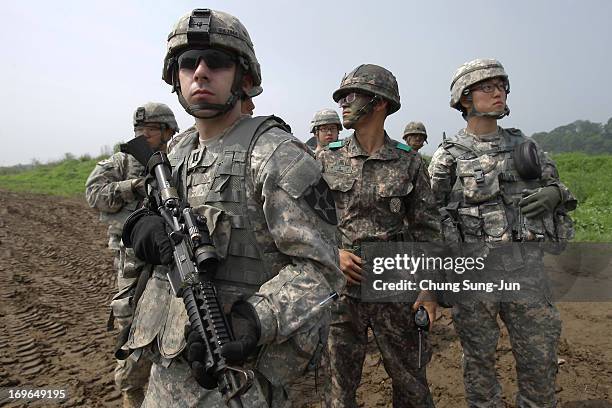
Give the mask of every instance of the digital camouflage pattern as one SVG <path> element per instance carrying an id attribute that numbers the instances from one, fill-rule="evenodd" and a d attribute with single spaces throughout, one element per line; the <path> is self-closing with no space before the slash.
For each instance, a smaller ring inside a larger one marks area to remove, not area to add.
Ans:
<path id="1" fill-rule="evenodd" d="M 176 135 L 168 142 L 167 146 L 167 150 L 168 154 L 172 152 L 173 148 L 187 135 L 193 133 L 195 130 L 195 125 L 193 125 L 185 131 L 181 133 Z"/>
<path id="2" fill-rule="evenodd" d="M 458 225 L 458 232 L 462 237 L 452 237 L 452 231 L 446 236 L 447 240 L 460 240 L 466 242 L 513 242 L 520 236 L 522 241 L 548 240 L 556 242 L 571 239 L 574 234 L 572 224 L 567 212 L 576 209 L 576 200 L 569 190 L 560 182 L 557 169 L 553 161 L 536 145 L 542 172 L 541 178 L 536 180 L 523 180 L 516 169 L 513 156 L 515 147 L 528 140 L 519 129 L 505 129 L 498 127 L 497 131 L 490 135 L 483 135 L 476 138 L 462 130 L 455 136 L 444 141 L 433 155 L 429 168 L 432 189 L 439 207 L 456 207 L 457 214 L 453 220 L 443 220 L 444 229 L 452 221 Z M 534 219 L 521 216 L 517 203 L 523 196 L 525 190 L 532 190 L 545 186 L 558 186 L 562 199 L 554 214 L 550 214 Z"/>
<path id="3" fill-rule="evenodd" d="M 500 62 L 494 59 L 475 59 L 461 65 L 454 74 L 451 84 L 451 93 L 450 106 L 460 111 L 464 110 L 460 103 L 460 99 L 466 89 L 475 84 L 484 80 L 496 77 L 502 77 L 508 80 L 508 76 Z"/>
<path id="4" fill-rule="evenodd" d="M 412 121 L 407 124 L 404 130 L 403 134 L 403 138 L 405 139 L 407 135 L 416 134 L 421 134 L 425 136 L 425 140 L 427 140 L 427 134 L 426 129 L 423 123 L 421 122 L 416 121 Z"/>
<path id="5" fill-rule="evenodd" d="M 332 190 L 338 211 L 338 226 L 343 248 L 351 248 L 363 241 L 386 241 L 401 234 L 405 235 L 407 241 L 433 241 L 440 240 L 438 214 L 423 163 L 419 154 L 413 151 L 407 146 L 392 140 L 385 134 L 384 145 L 371 156 L 363 150 L 354 135 L 341 142 L 343 147 L 326 149 L 318 153 L 317 158 L 322 164 L 324 177 Z"/>
<path id="6" fill-rule="evenodd" d="M 129 289 L 135 282 L 142 270 L 147 266 L 135 256 L 132 249 L 125 248 L 120 240 L 124 221 L 144 197 L 144 167 L 130 155 L 118 151 L 109 158 L 98 163 L 86 181 L 86 200 L 91 207 L 100 211 L 100 220 L 108 224 L 109 248 L 114 254 L 114 266 L 117 272 L 118 293 L 111 303 L 111 309 L 119 330 L 126 326 L 132 321 L 133 307 L 130 302 L 132 293 Z M 122 361 L 118 361 L 115 370 L 115 381 L 119 389 L 126 394 L 142 394 L 148 378 L 151 363 L 143 359 L 139 362 L 129 359 Z"/>
<path id="7" fill-rule="evenodd" d="M 329 320 L 329 308 L 318 306 L 333 291 L 340 291 L 346 282 L 338 267 L 338 253 L 334 225 L 325 220 L 322 211 L 314 207 L 325 207 L 325 201 L 310 204 L 309 198 L 321 178 L 321 168 L 302 143 L 279 127 L 271 127 L 260 135 L 250 151 L 243 149 L 242 145 L 247 128 L 257 119 L 244 116 L 215 140 L 200 142 L 195 130 L 181 137 L 169 156 L 174 169 L 181 169 L 178 175 L 180 194 L 185 194 L 195 213 L 205 215 L 212 238 L 221 261 L 214 278 L 223 309 L 227 312 L 236 300 L 247 300 L 254 305 L 261 323 L 261 333 L 258 363 L 249 363 L 279 391 L 304 372 L 316 350 L 323 347 L 325 329 Z M 153 375 L 145 400 L 145 406 L 174 406 L 167 391 L 180 387 L 195 398 L 189 406 L 224 406 L 218 399 L 218 390 L 208 391 L 193 382 L 182 381 L 189 372 L 187 364 L 177 363 L 185 346 L 184 327 L 188 320 L 182 301 L 173 296 L 163 271 L 156 268 L 138 305 L 127 347 L 133 349 L 155 347 L 160 360 L 153 369 L 165 383 L 158 383 Z M 263 126 L 276 126 L 277 121 L 269 120 Z"/>
<path id="8" fill-rule="evenodd" d="M 358 299 L 343 297 L 342 301 L 350 317 L 349 321 L 331 326 L 327 352 L 325 356 L 326 365 L 331 380 L 326 383 L 324 407 L 329 408 L 356 408 L 356 391 L 360 383 L 363 362 L 365 357 L 368 341 L 368 327 L 371 327 L 382 356 L 385 369 L 393 381 L 393 407 L 417 408 L 434 406 L 426 378 L 426 365 L 431 360 L 432 350 L 425 331 L 422 344 L 421 368 L 418 368 L 419 351 L 418 346 L 418 332 L 409 305 L 402 303 L 362 303 Z"/>
<path id="9" fill-rule="evenodd" d="M 164 368 L 160 365 L 154 364 L 151 373 L 149 389 L 147 391 L 147 397 L 140 408 L 154 408 L 161 407 L 184 408 L 198 407 L 223 408 L 228 407 L 217 390 L 209 391 L 202 389 L 192 377 L 189 365 L 181 357 L 174 360 L 168 368 Z M 290 407 L 283 389 L 274 389 L 263 377 L 258 376 L 251 387 L 241 398 L 244 407 L 252 408 L 285 407 Z M 275 398 L 271 401 L 266 400 L 267 394 Z"/>
<path id="10" fill-rule="evenodd" d="M 450 241 L 481 243 L 548 241 L 558 242 L 570 239 L 573 235 L 572 223 L 567 213 L 576 208 L 576 200 L 568 189 L 560 182 L 555 164 L 541 149 L 537 148 L 542 174 L 541 179 L 523 180 L 517 171 L 513 156 L 516 148 L 527 140 L 520 130 L 498 128 L 494 134 L 475 136 L 463 130 L 453 137 L 443 142 L 433 156 L 429 169 L 432 187 L 438 206 L 448 213 L 442 222 L 445 238 Z M 503 407 L 500 388 L 495 371 L 495 354 L 499 331 L 497 320 L 498 313 L 508 329 L 517 366 L 518 384 L 517 406 L 521 408 L 555 407 L 556 354 L 561 324 L 557 310 L 549 300 L 546 289 L 528 280 L 527 289 L 534 293 L 529 300 L 510 301 L 488 300 L 460 301 L 453 306 L 453 320 L 464 350 L 464 380 L 468 405 L 472 407 Z M 533 245 L 526 245 L 510 256 L 501 256 L 499 262 L 487 262 L 487 272 L 491 275 L 498 271 L 522 273 L 523 276 L 538 276 L 543 267 L 541 249 Z M 543 186 L 557 186 L 562 198 L 554 213 L 530 219 L 520 213 L 518 203 L 526 190 L 532 191 Z"/>
<path id="11" fill-rule="evenodd" d="M 453 321 L 461 342 L 464 355 L 463 359 L 464 381 L 467 402 L 469 407 L 503 408 L 502 393 L 496 374 L 496 352 L 500 330 L 497 319 L 498 314 L 508 329 L 513 355 L 515 359 L 519 390 L 516 399 L 516 407 L 521 408 L 556 408 L 555 387 L 555 380 L 557 372 L 557 350 L 561 329 L 560 315 L 556 308 L 545 298 L 540 301 L 519 301 L 511 302 L 477 301 L 462 303 L 453 306 Z"/>
<path id="12" fill-rule="evenodd" d="M 399 110 L 401 105 L 398 84 L 394 75 L 386 69 L 380 66 L 372 64 L 362 64 L 349 73 L 344 76 L 338 89 L 333 94 L 333 99 L 337 102 L 344 96 L 352 92 L 362 93 L 380 96 L 389 102 L 388 114 L 391 114 Z"/>
<path id="13" fill-rule="evenodd" d="M 244 26 L 236 17 L 221 11 L 205 9 L 196 9 L 181 17 L 171 32 L 168 36 L 167 51 L 164 61 L 163 78 L 166 83 L 173 85 L 173 76 L 176 69 L 176 58 L 184 49 L 201 47 L 210 48 L 221 48 L 232 52 L 244 59 L 253 80 L 253 88 L 247 96 L 252 97 L 260 94 L 263 90 L 260 85 L 262 81 L 261 70 L 254 51 L 254 47 L 248 32 Z"/>
<path id="14" fill-rule="evenodd" d="M 179 128 L 174 115 L 171 109 L 167 105 L 162 103 L 148 102 L 136 109 L 133 116 L 133 124 L 134 128 L 150 123 L 157 123 L 166 125 L 170 129 L 174 130 L 174 132 L 179 132 Z"/>
<path id="15" fill-rule="evenodd" d="M 323 175 L 332 190 L 338 211 L 338 228 L 342 247 L 361 256 L 361 243 L 367 241 L 433 241 L 440 240 L 438 215 L 421 156 L 404 145 L 392 140 L 385 134 L 384 145 L 376 152 L 370 155 L 363 150 L 354 134 L 343 142 L 341 147 L 333 146 L 318 153 L 317 157 L 323 166 Z M 394 394 L 394 407 L 429 407 L 433 405 L 425 377 L 425 369 L 417 369 L 418 361 L 415 357 L 416 331 L 412 322 L 411 303 L 359 303 L 360 287 L 356 285 L 348 285 L 337 307 L 328 341 L 328 352 L 331 371 L 330 390 L 325 396 L 328 407 L 356 407 L 355 391 L 360 381 L 367 340 L 367 326 L 371 327 L 383 356 L 385 368 L 392 378 Z M 424 346 L 427 351 L 430 347 L 425 339 Z"/>
<path id="16" fill-rule="evenodd" d="M 337 112 L 332 109 L 323 109 L 316 112 L 310 124 L 310 133 L 315 133 L 318 127 L 324 125 L 337 125 L 339 132 L 343 127 Z"/>

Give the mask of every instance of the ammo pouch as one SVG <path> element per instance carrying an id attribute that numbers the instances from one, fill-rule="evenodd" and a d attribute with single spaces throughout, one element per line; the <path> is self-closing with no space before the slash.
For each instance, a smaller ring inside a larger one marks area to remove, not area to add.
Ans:
<path id="1" fill-rule="evenodd" d="M 496 171 L 497 161 L 495 157 L 485 154 L 478 157 L 470 159 L 457 159 L 457 175 L 460 179 L 463 187 L 463 191 L 464 201 L 469 204 L 480 204 L 495 199 L 500 193 L 500 186 L 498 176 L 499 171 Z"/>
<path id="2" fill-rule="evenodd" d="M 447 207 L 442 208 L 439 210 L 441 217 L 441 231 L 445 242 L 461 242 L 461 238 L 458 226 L 458 202 L 450 202 Z"/>
<path id="3" fill-rule="evenodd" d="M 134 281 L 132 284 L 124 288 L 115 295 L 114 295 L 110 304 L 110 313 L 107 325 L 107 331 L 111 331 L 115 329 L 114 321 L 117 320 L 120 322 L 120 328 L 125 327 L 126 322 L 132 318 L 134 306 L 132 302 L 134 295 L 137 281 Z"/>
<path id="4" fill-rule="evenodd" d="M 319 366 L 321 357 L 326 347 L 329 330 L 330 312 L 326 312 L 315 326 L 308 330 L 300 332 L 280 344 L 274 343 L 263 346 L 256 363 L 256 368 L 273 386 L 288 386 L 303 376 L 306 372 Z"/>
<path id="5" fill-rule="evenodd" d="M 464 242 L 512 242 L 512 232 L 509 226 L 508 220 L 503 203 L 498 203 L 494 202 L 470 207 L 458 208 L 458 214 L 461 232 L 464 238 Z"/>

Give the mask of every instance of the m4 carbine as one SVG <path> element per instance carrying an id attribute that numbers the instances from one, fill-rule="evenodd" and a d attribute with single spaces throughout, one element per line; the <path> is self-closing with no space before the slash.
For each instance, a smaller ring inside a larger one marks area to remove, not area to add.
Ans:
<path id="1" fill-rule="evenodd" d="M 178 197 L 177 191 L 171 181 L 171 166 L 165 153 L 153 151 L 142 137 L 138 137 L 121 146 L 121 150 L 132 155 L 147 168 L 147 172 L 156 181 L 147 183 L 151 205 L 155 201 L 156 210 L 163 218 L 167 225 L 168 236 L 172 245 L 174 262 L 167 276 L 175 296 L 182 297 L 192 330 L 196 331 L 204 341 L 206 352 L 205 370 L 217 380 L 218 388 L 228 407 L 235 408 L 242 408 L 241 397 L 253 383 L 254 371 L 229 366 L 221 353 L 221 347 L 234 339 L 218 299 L 213 279 L 218 263 L 218 258 L 207 227 L 205 218 L 200 215 L 195 215 L 189 205 Z"/>

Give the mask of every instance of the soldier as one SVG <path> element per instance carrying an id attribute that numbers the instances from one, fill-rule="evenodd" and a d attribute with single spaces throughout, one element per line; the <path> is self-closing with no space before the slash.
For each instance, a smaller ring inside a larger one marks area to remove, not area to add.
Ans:
<path id="1" fill-rule="evenodd" d="M 559 179 L 555 165 L 540 148 L 517 129 L 499 127 L 496 122 L 510 113 L 506 100 L 510 89 L 508 76 L 500 62 L 490 59 L 476 59 L 460 66 L 452 79 L 450 106 L 460 111 L 468 124 L 457 135 L 444 141 L 434 154 L 429 168 L 431 183 L 438 205 L 449 216 L 441 221 L 447 240 L 488 245 L 502 242 L 561 241 L 572 237 L 571 221 L 566 213 L 576 208 L 576 200 Z M 508 329 L 518 376 L 517 407 L 543 408 L 556 406 L 555 379 L 557 371 L 556 351 L 561 329 L 559 314 L 542 288 L 536 287 L 534 297 L 504 302 L 495 299 L 459 299 L 453 307 L 453 320 L 464 351 L 464 381 L 468 407 L 503 407 L 501 388 L 496 378 L 495 357 L 499 333 L 497 318 L 498 314 Z M 498 272 L 542 271 L 542 251 L 529 245 L 524 246 L 509 259 L 501 257 L 502 262 L 488 262 L 487 273 L 491 276 Z"/>
<path id="2" fill-rule="evenodd" d="M 223 345 L 220 353 L 230 362 L 256 370 L 255 382 L 242 397 L 244 407 L 277 407 L 287 403 L 286 386 L 302 374 L 318 350 L 322 349 L 329 320 L 329 305 L 325 301 L 333 291 L 341 289 L 345 281 L 338 267 L 338 252 L 335 237 L 336 214 L 331 194 L 321 175 L 320 166 L 303 143 L 287 132 L 285 123 L 273 116 L 253 118 L 240 112 L 245 98 L 261 93 L 261 72 L 248 31 L 238 19 L 224 12 L 205 9 L 196 9 L 181 18 L 170 34 L 162 77 L 176 92 L 180 103 L 196 122 L 195 128 L 182 137 L 169 156 L 179 192 L 196 214 L 205 215 L 220 261 L 215 277 L 219 300 L 230 321 L 235 340 Z M 154 359 L 143 407 L 225 407 L 225 402 L 216 388 L 216 381 L 204 370 L 203 341 L 194 331 L 183 332 L 189 321 L 182 300 L 173 296 L 164 268 L 174 260 L 162 217 L 149 211 L 134 213 L 125 225 L 123 237 L 132 243 L 137 255 L 148 262 L 157 265 L 138 303 L 129 338 L 123 349 Z"/>
<path id="3" fill-rule="evenodd" d="M 427 134 L 425 126 L 422 122 L 417 122 L 413 121 L 408 123 L 405 128 L 403 136 L 404 141 L 415 151 L 419 151 L 427 141 Z"/>
<path id="4" fill-rule="evenodd" d="M 438 215 L 420 155 L 404 144 L 392 140 L 383 129 L 386 117 L 400 109 L 400 99 L 396 80 L 392 73 L 381 66 L 366 64 L 359 66 L 343 78 L 339 88 L 333 94 L 333 99 L 342 107 L 344 127 L 355 131 L 348 139 L 331 143 L 317 155 L 323 166 L 323 175 L 333 192 L 339 215 L 338 229 L 341 236 L 340 267 L 347 279 L 348 284 L 338 306 L 338 312 L 330 329 L 327 356 L 329 360 L 330 380 L 325 402 L 328 407 L 357 407 L 356 396 L 367 346 L 368 328 L 372 330 L 382 354 L 385 368 L 393 381 L 393 407 L 432 407 L 433 403 L 426 378 L 426 363 L 431 359 L 431 349 L 425 337 L 422 365 L 418 367 L 418 335 L 409 303 L 369 303 L 360 301 L 360 283 L 363 279 L 361 244 L 367 241 L 423 241 L 440 240 Z M 433 322 L 435 318 L 437 304 L 422 292 L 413 307 L 424 304 Z"/>
<path id="5" fill-rule="evenodd" d="M 339 133 L 342 129 L 342 125 L 336 111 L 332 109 L 324 109 L 316 112 L 310 124 L 310 132 L 315 136 L 316 144 L 315 153 L 325 147 L 330 143 L 338 140 Z"/>
<path id="6" fill-rule="evenodd" d="M 178 144 L 181 139 L 195 130 L 195 126 L 192 126 L 184 132 L 176 136 L 168 143 L 168 147 L 167 151 L 170 152 L 173 150 L 174 146 Z M 244 99 L 242 106 L 242 113 L 252 116 L 254 112 L 255 106 L 251 96 Z"/>
<path id="7" fill-rule="evenodd" d="M 135 158 L 119 151 L 109 158 L 98 163 L 90 175 L 86 183 L 86 199 L 90 206 L 100 211 L 100 220 L 108 224 L 109 247 L 115 254 L 114 265 L 117 270 L 117 283 L 119 291 L 111 303 L 111 317 L 109 321 L 109 331 L 113 328 L 113 319 L 117 321 L 120 330 L 131 322 L 133 310 L 130 300 L 133 295 L 135 281 L 145 265 L 135 257 L 132 249 L 126 248 L 121 241 L 121 233 L 124 221 L 145 197 L 144 175 L 145 169 Z M 165 151 L 167 142 L 179 129 L 173 113 L 166 104 L 149 102 L 136 109 L 133 119 L 135 135 L 145 137 L 151 147 L 155 150 Z M 115 382 L 123 394 L 124 407 L 136 407 L 140 405 L 144 396 L 144 387 L 148 378 L 151 363 L 143 360 L 139 364 L 130 359 L 119 360 L 115 370 Z"/>

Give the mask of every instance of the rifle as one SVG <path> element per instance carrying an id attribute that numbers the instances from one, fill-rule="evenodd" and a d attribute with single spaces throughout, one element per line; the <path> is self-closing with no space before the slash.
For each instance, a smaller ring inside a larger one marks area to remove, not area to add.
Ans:
<path id="1" fill-rule="evenodd" d="M 194 214 L 188 204 L 180 199 L 176 190 L 171 181 L 171 166 L 165 153 L 153 151 L 142 137 L 138 137 L 121 146 L 121 151 L 132 155 L 147 168 L 148 174 L 155 179 L 155 183 L 148 182 L 150 197 L 157 207 L 159 213 L 165 221 L 169 231 L 168 236 L 173 247 L 174 263 L 167 275 L 174 295 L 183 299 L 192 330 L 196 331 L 204 341 L 206 348 L 205 370 L 217 380 L 218 389 L 229 408 L 242 408 L 241 395 L 245 393 L 253 382 L 254 374 L 252 370 L 245 370 L 227 365 L 225 358 L 221 354 L 221 346 L 233 340 L 233 336 L 221 307 L 213 279 L 218 263 L 218 258 L 207 227 L 205 217 Z"/>

